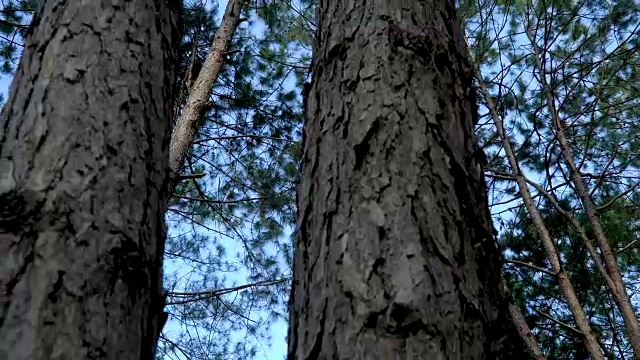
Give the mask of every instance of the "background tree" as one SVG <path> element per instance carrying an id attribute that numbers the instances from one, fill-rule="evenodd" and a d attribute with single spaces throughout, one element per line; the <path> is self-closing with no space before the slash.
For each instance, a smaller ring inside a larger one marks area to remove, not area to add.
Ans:
<path id="1" fill-rule="evenodd" d="M 464 2 L 459 11 L 466 15 L 471 44 L 484 75 L 483 79 L 495 108 L 504 121 L 509 142 L 515 150 L 515 156 L 559 254 L 563 268 L 569 273 L 581 303 L 607 357 L 612 358 L 634 358 L 627 327 L 612 292 L 609 280 L 611 268 L 602 255 L 602 243 L 585 211 L 561 145 L 557 140 L 558 124 L 564 133 L 578 170 L 595 204 L 607 243 L 613 250 L 633 307 L 637 308 L 637 252 L 633 248 L 637 238 L 638 167 L 634 162 L 638 138 L 636 93 L 638 6 L 627 1 L 614 4 L 587 1 L 496 2 L 492 1 Z M 513 176 L 489 112 L 486 102 L 485 121 L 481 118 L 479 131 L 490 162 L 488 173 L 494 206 L 493 213 L 501 229 L 501 241 L 508 257 L 507 271 L 515 294 L 526 311 L 528 320 L 550 358 L 584 358 L 584 345 L 558 289 L 555 277 L 547 274 L 548 264 L 537 241 L 539 235 L 513 188 Z"/>
<path id="2" fill-rule="evenodd" d="M 5 75 L 12 76 L 15 70 L 15 66 L 22 54 L 22 40 L 28 28 L 31 18 L 31 14 L 37 5 L 35 0 L 10 0 L 2 3 L 2 8 L 0 12 L 0 76 Z M 4 95 L 0 95 L 0 104 L 4 104 Z"/>
<path id="3" fill-rule="evenodd" d="M 182 175 L 195 175 L 180 183 L 174 194 L 168 216 L 176 235 L 171 239 L 167 255 L 172 272 L 168 274 L 170 323 L 179 324 L 179 332 L 168 326 L 162 348 L 168 356 L 238 358 L 243 359 L 262 355 L 261 342 L 270 336 L 269 324 L 284 315 L 288 291 L 290 246 L 285 232 L 294 210 L 292 203 L 293 185 L 297 176 L 296 131 L 300 123 L 299 96 L 285 82 L 295 81 L 292 69 L 302 70 L 284 62 L 288 53 L 286 43 L 280 45 L 271 36 L 266 18 L 267 8 L 248 4 L 241 17 L 248 19 L 236 30 L 210 96 L 207 110 L 200 121 Z M 178 82 L 197 77 L 217 31 L 216 8 L 199 3 L 190 5 L 191 12 L 184 17 L 204 24 L 191 28 L 203 31 L 186 31 L 183 43 L 182 74 Z M 179 105 L 175 112 L 177 118 L 182 114 L 183 108 Z"/>
<path id="4" fill-rule="evenodd" d="M 300 98 L 297 92 L 292 90 L 296 82 L 305 78 L 307 66 L 291 55 L 301 51 L 294 41 L 300 32 L 295 25 L 283 25 L 281 21 L 303 11 L 289 2 L 271 2 L 267 4 L 247 4 L 241 16 L 246 19 L 235 32 L 211 94 L 207 110 L 199 123 L 183 172 L 187 179 L 177 187 L 167 215 L 176 236 L 170 239 L 167 251 L 168 269 L 170 324 L 179 325 L 180 331 L 170 325 L 163 336 L 162 352 L 167 356 L 188 356 L 192 358 L 248 358 L 262 355 L 261 343 L 271 335 L 270 324 L 286 315 L 291 247 L 287 233 L 295 210 L 292 202 L 299 158 Z M 181 93 L 178 99 L 185 99 L 189 96 L 183 83 L 199 75 L 217 29 L 216 8 L 196 3 L 185 8 L 185 31 L 182 49 Z M 179 101 L 175 116 L 181 116 L 183 102 Z"/>

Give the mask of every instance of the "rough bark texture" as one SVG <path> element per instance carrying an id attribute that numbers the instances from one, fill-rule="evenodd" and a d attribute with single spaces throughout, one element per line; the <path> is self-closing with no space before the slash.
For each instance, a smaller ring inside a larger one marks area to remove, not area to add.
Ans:
<path id="1" fill-rule="evenodd" d="M 140 0 L 78 1 L 42 0 L 28 34 L 22 59 L 12 85 L 10 98 L 3 112 L 0 130 L 0 359 L 24 360 L 45 359 L 110 359 L 125 360 L 152 359 L 158 334 L 163 322 L 161 270 L 164 238 L 163 212 L 167 170 L 169 128 L 167 119 L 171 107 L 174 60 L 177 41 L 177 0 Z"/>
<path id="2" fill-rule="evenodd" d="M 304 154 L 298 198 L 298 215 L 288 359 L 528 359 L 523 342 L 510 320 L 506 294 L 502 290 L 500 276 L 501 259 L 493 241 L 479 151 L 472 131 L 477 111 L 463 37 L 455 18 L 454 2 L 445 0 L 415 1 L 351 1 L 325 0 L 318 3 L 317 33 L 313 63 L 313 81 L 306 99 L 307 121 L 304 134 Z"/>
<path id="3" fill-rule="evenodd" d="M 208 108 L 209 98 L 223 63 L 232 38 L 240 22 L 240 13 L 246 0 L 229 0 L 220 26 L 215 35 L 211 48 L 199 73 L 193 85 L 189 90 L 189 95 L 181 115 L 176 122 L 171 138 L 169 167 L 170 177 L 168 193 L 172 193 L 179 180 L 179 176 L 197 130 L 198 123 L 203 117 Z"/>

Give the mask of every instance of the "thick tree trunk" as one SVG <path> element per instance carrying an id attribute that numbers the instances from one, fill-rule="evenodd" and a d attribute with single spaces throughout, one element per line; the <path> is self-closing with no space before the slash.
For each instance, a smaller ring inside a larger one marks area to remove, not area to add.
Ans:
<path id="1" fill-rule="evenodd" d="M 298 198 L 298 215 L 288 359 L 527 359 L 526 348 L 509 318 L 508 300 L 501 287 L 500 256 L 493 240 L 479 153 L 472 128 L 477 112 L 463 37 L 456 20 L 453 1 L 349 1 L 327 0 L 319 2 L 316 44 L 314 49 L 313 80 L 306 102 L 307 120 L 304 135 L 304 154 Z"/>
<path id="2" fill-rule="evenodd" d="M 21 63 L 15 77 L 0 127 L 0 359 L 24 360 L 45 359 L 152 359 L 162 320 L 161 270 L 164 239 L 163 215 L 167 174 L 169 128 L 167 119 L 171 108 L 174 59 L 178 36 L 176 23 L 178 0 L 109 0 L 75 1 L 47 0 L 40 3 L 27 38 Z"/>
<path id="3" fill-rule="evenodd" d="M 171 194 L 179 181 L 179 176 L 197 130 L 198 124 L 208 109 L 209 98 L 223 63 L 232 38 L 238 26 L 242 20 L 240 16 L 242 8 L 247 0 L 229 0 L 220 26 L 215 35 L 211 48 L 195 81 L 189 89 L 189 95 L 181 115 L 176 122 L 171 138 L 169 167 L 170 177 L 168 192 Z"/>

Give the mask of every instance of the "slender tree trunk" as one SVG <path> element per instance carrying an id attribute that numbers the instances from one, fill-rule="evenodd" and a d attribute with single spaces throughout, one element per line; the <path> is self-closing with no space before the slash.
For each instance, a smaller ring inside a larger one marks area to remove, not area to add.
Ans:
<path id="1" fill-rule="evenodd" d="M 519 307 L 515 304 L 514 300 L 511 298 L 508 306 L 511 319 L 521 337 L 535 360 L 544 360 L 546 358 L 535 336 L 529 327 Z M 468 37 L 465 31 L 464 37 L 466 48 L 466 56 L 470 59 L 471 65 L 474 70 L 476 69 L 475 60 L 472 55 L 468 41 Z M 502 278 L 502 285 L 505 293 L 511 295 L 509 289 L 507 282 Z M 482 82 L 482 78 L 478 81 Z"/>
<path id="2" fill-rule="evenodd" d="M 475 59 L 471 59 L 480 90 L 486 101 L 492 118 L 496 126 L 497 133 L 504 146 L 508 162 L 513 171 L 512 177 L 516 182 L 523 200 L 524 205 L 532 219 L 535 229 L 539 236 L 546 256 L 557 278 L 561 290 L 577 325 L 588 353 L 596 360 L 604 360 L 602 349 L 593 331 L 570 281 L 568 274 L 561 265 L 559 256 L 550 234 L 535 204 L 527 186 L 526 178 L 522 173 L 507 134 L 505 133 L 502 120 L 496 109 L 496 107 L 484 82 L 480 68 L 475 63 Z M 467 43 L 467 53 L 471 57 Z M 537 349 L 533 349 L 534 354 L 537 354 Z M 518 320 L 513 318 L 517 326 Z M 525 342 L 530 345 L 526 337 Z M 519 328 L 521 335 L 523 330 Z"/>
<path id="3" fill-rule="evenodd" d="M 504 146 L 508 161 L 513 171 L 512 175 L 516 182 L 523 200 L 524 205 L 531 218 L 544 250 L 546 256 L 557 278 L 561 290 L 565 298 L 579 330 L 583 337 L 583 342 L 589 353 L 595 360 L 604 360 L 604 356 L 602 350 L 587 318 L 583 308 L 570 281 L 568 273 L 562 266 L 553 240 L 534 202 L 528 187 L 524 176 L 520 170 L 519 166 L 507 134 L 505 133 L 502 120 L 497 112 L 493 101 L 483 80 L 479 69 L 477 69 L 477 77 L 481 90 L 495 123 L 498 134 Z"/>
<path id="4" fill-rule="evenodd" d="M 176 26 L 178 1 L 150 0 L 69 1 L 45 0 L 40 2 L 27 37 L 23 56 L 12 85 L 10 98 L 4 110 L 0 130 L 0 359 L 23 360 L 52 359 L 78 359 L 151 360 L 162 323 L 163 303 L 161 273 L 164 238 L 163 214 L 166 189 L 169 128 L 167 119 L 171 106 L 175 50 L 179 40 Z"/>
<path id="5" fill-rule="evenodd" d="M 179 181 L 179 176 L 197 130 L 198 123 L 209 108 L 209 98 L 223 63 L 234 33 L 242 20 L 240 14 L 244 4 L 248 0 L 229 0 L 220 26 L 215 35 L 211 48 L 195 81 L 189 90 L 189 95 L 181 115 L 177 120 L 171 136 L 169 168 L 170 178 L 168 191 L 170 195 Z"/>
<path id="6" fill-rule="evenodd" d="M 598 243 L 607 272 L 608 278 L 606 282 L 625 322 L 627 333 L 636 358 L 640 359 L 640 324 L 632 305 L 614 253 L 602 226 L 596 207 L 584 182 L 581 177 L 564 131 L 564 126 L 557 111 L 552 91 L 547 83 L 546 76 L 541 70 L 542 66 L 539 50 L 532 35 L 527 30 L 527 35 L 534 50 L 536 68 L 540 72 L 538 77 L 542 86 L 549 110 L 551 114 L 556 136 L 560 145 L 562 156 L 569 170 L 571 180 L 581 201 Z"/>
<path id="7" fill-rule="evenodd" d="M 470 91 L 472 76 L 461 31 L 456 21 L 453 1 L 356 1 L 320 0 L 313 63 L 313 81 L 306 99 L 307 121 L 304 134 L 304 153 L 298 199 L 298 215 L 288 359 L 526 359 L 528 353 L 509 317 L 508 299 L 501 286 L 501 258 L 493 240 L 479 150 L 475 142 L 473 123 L 477 116 L 474 92 Z"/>
<path id="8" fill-rule="evenodd" d="M 509 303 L 509 311 L 512 320 L 516 326 L 519 334 L 524 340 L 527 346 L 534 356 L 534 359 L 539 360 L 545 360 L 546 358 L 543 352 L 534 335 L 526 322 L 522 313 L 516 304 L 512 303 Z"/>
<path id="9" fill-rule="evenodd" d="M 528 325 L 520 309 L 511 298 L 510 300 L 509 305 L 509 312 L 512 320 L 520 336 L 524 341 L 532 354 L 535 360 L 547 360 L 535 336 Z M 510 293 L 507 283 L 503 280 L 502 284 L 506 293 Z"/>

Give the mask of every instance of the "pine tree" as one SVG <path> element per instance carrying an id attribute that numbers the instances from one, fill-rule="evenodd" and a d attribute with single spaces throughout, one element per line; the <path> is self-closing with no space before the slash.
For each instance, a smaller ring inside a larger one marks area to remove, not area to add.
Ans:
<path id="1" fill-rule="evenodd" d="M 476 110 L 471 89 L 473 72 L 466 58 L 466 46 L 450 2 L 378 2 L 375 7 L 361 2 L 325 1 L 319 4 L 311 86 L 307 98 L 301 180 L 298 196 L 298 215 L 289 346 L 289 359 L 454 358 L 511 359 L 526 355 L 523 344 L 509 319 L 506 299 L 501 290 L 500 257 L 493 240 L 482 173 L 473 131 Z"/>
<path id="2" fill-rule="evenodd" d="M 160 353 L 197 358 L 245 359 L 261 355 L 260 343 L 270 337 L 270 324 L 286 315 L 286 303 L 289 287 L 291 247 L 287 233 L 295 213 L 293 198 L 298 171 L 301 110 L 299 93 L 282 82 L 303 81 L 308 67 L 304 65 L 304 58 L 296 62 L 290 55 L 299 49 L 286 33 L 300 33 L 295 26 L 282 25 L 284 18 L 293 18 L 291 5 L 284 2 L 270 2 L 265 5 L 251 3 L 245 6 L 241 18 L 247 18 L 236 30 L 209 100 L 209 107 L 200 121 L 182 172 L 186 179 L 177 186 L 167 216 L 174 232 L 179 235 L 169 239 L 166 253 L 169 267 L 175 270 L 167 274 L 169 326 L 164 334 Z M 192 79 L 197 77 L 218 28 L 217 9 L 204 7 L 197 3 L 186 6 L 183 21 L 185 27 L 179 84 L 183 84 L 193 62 Z M 181 115 L 183 101 L 178 100 L 175 116 Z M 186 91 L 177 98 L 187 99 Z M 265 30 L 257 33 L 252 30 L 261 27 Z"/>
<path id="3" fill-rule="evenodd" d="M 176 25 L 177 9 L 160 1 L 71 2 L 49 0 L 40 2 L 29 31 L 24 34 L 24 52 L 13 82 L 10 98 L 4 111 L 0 128 L 0 342 L 0 359 L 153 359 L 158 334 L 162 326 L 161 263 L 164 238 L 163 216 L 165 196 L 162 185 L 167 165 L 168 110 L 170 106 L 175 49 L 179 39 Z"/>
<path id="4" fill-rule="evenodd" d="M 294 20 L 301 14 L 309 13 L 311 8 L 295 8 L 291 3 L 275 1 L 264 4 L 248 3 L 243 16 L 249 19 L 234 36 L 211 98 L 211 105 L 201 122 L 182 175 L 196 175 L 181 184 L 170 201 L 168 216 L 170 231 L 165 254 L 168 265 L 165 284 L 169 289 L 167 300 L 170 326 L 161 336 L 159 356 L 173 356 L 172 352 L 191 357 L 250 358 L 256 354 L 258 341 L 268 338 L 270 322 L 285 317 L 291 247 L 285 235 L 294 217 L 293 194 L 299 156 L 299 129 L 301 125 L 301 107 L 298 93 L 281 84 L 286 78 L 304 81 L 309 62 L 305 56 L 297 60 L 292 59 L 291 53 L 300 51 L 300 24 L 295 20 L 291 26 L 280 20 Z M 197 77 L 218 28 L 217 7 L 198 1 L 186 1 L 182 9 L 183 40 L 179 51 L 180 63 L 174 94 L 174 117 L 179 115 L 188 93 L 184 81 L 190 68 L 191 79 Z M 244 253 L 229 252 L 229 239 L 244 247 Z M 251 33 L 252 28 L 267 25 L 264 34 Z M 22 37 L 15 38 L 18 50 L 22 48 Z M 230 280 L 226 276 L 230 270 L 236 274 Z M 239 336 L 240 332 L 247 334 L 248 342 Z M 250 121 L 233 122 L 248 116 Z M 22 21 L 27 24 L 31 17 L 25 16 Z M 213 235 L 204 229 L 214 229 Z M 181 332 L 175 332 L 177 323 Z"/>
<path id="5" fill-rule="evenodd" d="M 630 160 L 638 137 L 636 92 L 638 58 L 637 53 L 638 7 L 630 2 L 607 3 L 587 1 L 541 2 L 486 2 L 462 4 L 460 11 L 466 18 L 472 45 L 494 108 L 505 125 L 505 131 L 512 146 L 521 172 L 524 176 L 565 269 L 607 358 L 633 358 L 628 332 L 607 280 L 611 268 L 603 257 L 592 220 L 586 214 L 564 154 L 556 139 L 558 129 L 553 120 L 554 110 L 572 154 L 595 205 L 607 242 L 612 248 L 624 282 L 631 294 L 636 292 L 636 253 L 632 246 L 637 238 L 637 213 L 631 209 L 637 208 L 637 164 Z M 514 188 L 513 170 L 505 160 L 504 148 L 493 126 L 481 119 L 479 132 L 490 161 L 488 174 L 495 204 L 494 215 L 501 226 L 501 242 L 508 254 L 507 269 L 511 286 L 549 358 L 584 358 L 584 344 L 557 286 L 555 276 L 538 245 L 539 235 L 528 212 L 524 211 Z M 483 111 L 491 124 L 490 105 L 485 102 Z M 541 72 L 536 59 L 543 59 L 545 70 Z M 547 90 L 542 82 L 542 72 L 547 79 Z"/>
<path id="6" fill-rule="evenodd" d="M 268 338 L 271 322 L 285 316 L 291 247 L 286 237 L 295 218 L 294 192 L 302 150 L 299 142 L 302 116 L 300 94 L 308 74 L 311 41 L 315 28 L 315 1 L 251 1 L 243 8 L 245 21 L 234 36 L 210 99 L 210 108 L 202 117 L 181 175 L 185 176 L 171 199 L 167 216 L 171 232 L 166 248 L 169 324 L 162 336 L 159 356 L 187 356 L 191 358 L 252 358 L 260 350 L 238 335 L 247 333 L 250 343 Z M 637 13 L 633 3 L 538 2 L 531 22 L 549 26 L 535 29 L 538 39 L 558 39 L 548 44 L 538 42 L 559 66 L 547 70 L 555 88 L 572 90 L 559 95 L 561 117 L 568 119 L 567 136 L 593 198 L 607 238 L 615 252 L 622 276 L 630 292 L 636 291 L 638 222 L 637 143 L 637 48 Z M 498 113 L 502 117 L 520 167 L 524 169 L 534 200 L 553 239 L 572 284 L 605 353 L 610 358 L 633 358 L 622 319 L 582 236 L 593 239 L 593 230 L 574 191 L 566 186 L 569 180 L 558 146 L 552 145 L 553 131 L 542 90 L 526 75 L 536 71 L 531 47 L 523 31 L 522 9 L 531 9 L 528 3 L 484 1 L 460 4 L 459 11 L 466 23 L 472 49 Z M 500 243 L 506 251 L 508 285 L 549 358 L 582 358 L 585 349 L 546 261 L 537 244 L 539 238 L 526 211 L 522 211 L 506 159 L 489 115 L 482 93 L 478 134 L 490 164 L 486 172 L 495 223 L 500 228 Z M 176 81 L 173 117 L 179 116 L 187 94 L 184 82 L 197 76 L 218 27 L 217 10 L 199 1 L 186 1 L 182 16 L 184 37 L 181 45 L 179 73 Z M 0 44 L 3 48 L 5 71 L 11 71 L 22 48 L 21 39 L 29 19 L 24 13 L 5 10 L 31 8 L 23 1 L 3 4 Z M 598 243 L 592 243 L 594 251 L 599 255 Z"/>

